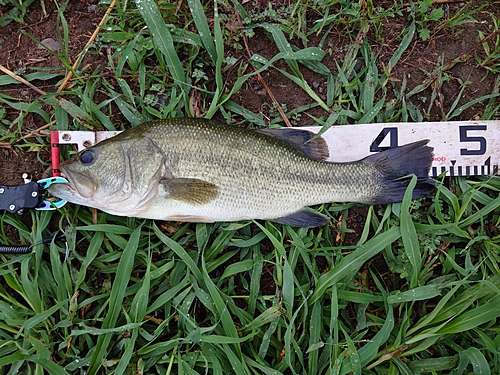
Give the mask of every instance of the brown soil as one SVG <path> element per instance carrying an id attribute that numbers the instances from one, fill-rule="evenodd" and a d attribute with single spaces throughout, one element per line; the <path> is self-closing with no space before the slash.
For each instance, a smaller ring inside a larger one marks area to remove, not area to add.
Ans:
<path id="1" fill-rule="evenodd" d="M 0 64 L 16 74 L 22 75 L 36 71 L 37 67 L 48 67 L 53 68 L 52 72 L 65 71 L 63 65 L 59 59 L 34 41 L 27 34 L 53 48 L 57 54 L 62 52 L 53 43 L 58 40 L 57 29 L 57 8 L 53 2 L 46 2 L 45 7 L 45 13 L 38 1 L 28 8 L 25 25 L 13 21 L 7 26 L 0 29 L 0 36 L 2 43 L 2 47 L 0 51 Z M 7 185 L 23 184 L 22 174 L 27 173 L 35 180 L 40 179 L 47 168 L 50 159 L 49 142 L 47 138 L 47 148 L 40 149 L 12 147 L 0 143 L 0 184 Z M 73 62 L 85 45 L 96 28 L 104 13 L 104 9 L 94 6 L 86 1 L 73 1 L 68 3 L 64 15 L 68 24 L 69 34 L 68 55 Z M 40 95 L 33 90 L 23 85 L 1 86 L 0 93 L 21 99 L 25 102 L 31 102 Z M 29 134 L 46 125 L 41 117 L 29 113 L 23 120 L 23 134 Z M 58 81 L 33 83 L 37 87 L 46 92 L 56 92 Z M 84 64 L 97 65 L 104 61 L 102 55 L 87 55 Z M 11 108 L 7 108 L 7 118 L 12 119 L 18 116 L 19 112 Z M 0 10 L 0 15 L 9 9 Z M 25 143 L 20 140 L 19 144 Z"/>
<path id="2" fill-rule="evenodd" d="M 473 17 L 479 21 L 435 32 L 427 42 L 415 37 L 400 61 L 393 69 L 391 75 L 394 86 L 399 88 L 404 77 L 407 81 L 407 92 L 424 83 L 431 73 L 440 65 L 448 63 L 460 56 L 464 56 L 463 61 L 451 65 L 445 72 L 448 78 L 439 88 L 441 94 L 429 115 L 428 120 L 439 121 L 448 110 L 456 98 L 460 89 L 460 82 L 469 82 L 459 104 L 492 92 L 496 76 L 477 66 L 474 53 L 481 57 L 483 53 L 479 40 L 478 30 L 489 36 L 494 31 L 490 14 L 500 14 L 500 2 L 491 2 Z M 0 36 L 3 46 L 0 52 L 0 64 L 9 69 L 22 75 L 38 67 L 62 67 L 61 62 L 48 51 L 38 46 L 26 33 L 39 40 L 50 38 L 57 40 L 56 24 L 57 10 L 53 2 L 45 2 L 45 12 L 36 1 L 29 9 L 25 25 L 14 22 L 0 30 Z M 0 184 L 11 185 L 23 183 L 21 175 L 26 172 L 36 179 L 40 178 L 47 167 L 50 158 L 48 138 L 46 148 L 23 148 L 3 144 L 0 148 Z M 93 6 L 90 0 L 69 1 L 64 14 L 69 26 L 69 54 L 71 62 L 80 53 L 102 17 L 105 9 Z M 384 19 L 384 23 L 371 26 L 367 36 L 373 52 L 378 54 L 380 72 L 400 43 L 401 33 L 409 24 L 405 15 Z M 276 70 L 270 69 L 263 74 L 263 78 L 279 103 L 289 110 L 312 103 L 312 99 L 297 86 Z M 254 77 L 232 99 L 253 113 L 261 114 L 267 123 L 276 114 L 272 113 L 273 103 L 260 82 Z M 325 40 L 328 52 L 322 63 L 335 72 L 337 64 L 341 65 L 347 48 L 355 42 L 357 31 L 333 28 Z M 244 60 L 248 59 L 248 51 L 271 59 L 278 51 L 276 46 L 262 30 L 256 29 L 256 35 L 248 40 L 248 50 L 239 51 L 228 48 L 228 55 Z M 20 84 L 8 87 L 0 87 L 1 93 L 30 102 L 40 94 Z M 322 99 L 326 99 L 326 83 L 321 76 L 301 66 L 304 77 Z M 437 83 L 432 81 L 426 89 L 412 98 L 413 105 L 423 108 L 428 108 L 433 88 Z M 45 124 L 40 117 L 30 114 L 23 121 L 23 134 L 34 132 Z M 83 64 L 89 64 L 91 70 L 107 65 L 106 51 L 98 54 L 88 54 Z M 465 120 L 476 119 L 483 113 L 484 102 L 471 107 L 453 120 Z M 359 223 L 360 214 L 357 209 L 352 211 L 349 221 L 357 234 L 361 233 L 362 227 Z M 441 5 L 451 15 L 455 14 L 464 3 L 451 0 Z M 47 82 L 36 86 L 47 92 L 56 92 L 58 82 Z M 309 116 L 303 115 L 292 124 L 297 125 L 311 125 L 315 122 Z M 11 108 L 6 108 L 8 118 L 15 118 L 19 113 Z M 275 64 L 278 68 L 289 70 L 284 60 Z M 317 108 L 307 112 L 315 117 L 323 113 Z M 472 10 L 482 4 L 482 0 L 472 0 Z M 321 36 L 309 40 L 309 46 L 317 45 Z M 282 0 L 272 1 L 274 10 L 281 6 Z M 231 81 L 237 77 L 234 69 L 227 78 Z M 314 14 L 310 14 L 308 27 L 313 26 Z M 393 6 L 392 0 L 381 4 L 389 8 Z M 394 98 L 394 93 L 389 90 L 387 100 Z M 297 46 L 304 47 L 300 40 L 293 40 Z"/>

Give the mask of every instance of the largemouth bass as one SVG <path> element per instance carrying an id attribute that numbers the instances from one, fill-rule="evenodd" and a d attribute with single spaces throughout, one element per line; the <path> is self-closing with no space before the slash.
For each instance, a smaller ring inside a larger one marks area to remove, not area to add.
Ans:
<path id="1" fill-rule="evenodd" d="M 315 135 L 305 130 L 285 129 L 252 130 L 233 127 L 208 120 L 187 118 L 179 118 L 148 122 L 126 131 L 85 150 L 60 165 L 61 174 L 70 182 L 52 185 L 49 190 L 52 195 L 73 203 L 94 207 L 115 215 L 165 220 L 197 222 L 236 221 L 252 219 L 262 219 L 295 226 L 314 227 L 328 223 L 328 217 L 304 207 L 329 202 L 357 202 L 367 204 L 384 204 L 401 201 L 409 182 L 408 175 L 414 174 L 419 178 L 412 198 L 421 198 L 433 190 L 434 182 L 428 176 L 433 157 L 433 149 L 427 145 L 427 139 L 372 155 L 356 162 L 336 163 L 323 161 L 329 154 L 328 147 L 322 138 L 311 139 Z"/>

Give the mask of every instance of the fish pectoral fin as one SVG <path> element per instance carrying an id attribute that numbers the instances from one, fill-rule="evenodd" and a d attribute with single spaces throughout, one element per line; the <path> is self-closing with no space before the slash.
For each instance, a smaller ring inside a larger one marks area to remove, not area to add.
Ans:
<path id="1" fill-rule="evenodd" d="M 206 204 L 217 198 L 219 194 L 219 187 L 216 185 L 199 179 L 187 178 L 161 178 L 160 182 L 164 187 L 166 191 L 166 196 L 171 199 L 177 200 L 194 205 L 201 205 Z"/>
<path id="2" fill-rule="evenodd" d="M 329 148 L 324 138 L 320 137 L 314 138 L 316 134 L 312 132 L 305 130 L 286 128 L 277 128 L 275 129 L 259 129 L 257 132 L 274 136 L 283 140 L 291 144 L 301 153 L 310 158 L 321 160 L 326 160 L 329 156 Z"/>
<path id="3" fill-rule="evenodd" d="M 288 215 L 280 218 L 270 219 L 270 221 L 276 222 L 282 224 L 298 227 L 304 227 L 311 228 L 323 226 L 329 223 L 330 219 L 325 215 L 315 212 L 303 209 Z"/>

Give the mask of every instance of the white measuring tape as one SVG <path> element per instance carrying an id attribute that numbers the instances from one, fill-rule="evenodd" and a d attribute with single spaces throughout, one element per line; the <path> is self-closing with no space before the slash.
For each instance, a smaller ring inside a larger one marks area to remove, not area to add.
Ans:
<path id="1" fill-rule="evenodd" d="M 429 146 L 434 147 L 434 159 L 429 175 L 435 177 L 445 172 L 451 176 L 462 176 L 499 174 L 500 154 L 500 121 L 463 121 L 457 122 L 388 123 L 353 125 L 338 125 L 330 127 L 322 136 L 326 141 L 330 152 L 327 161 L 340 162 L 347 162 L 361 159 L 373 153 L 381 151 L 424 139 L 430 139 Z M 86 148 L 119 133 L 118 131 L 58 131 L 57 137 L 60 144 L 76 144 L 79 150 Z M 301 127 L 300 129 L 309 130 L 315 133 L 319 132 L 322 127 Z"/>

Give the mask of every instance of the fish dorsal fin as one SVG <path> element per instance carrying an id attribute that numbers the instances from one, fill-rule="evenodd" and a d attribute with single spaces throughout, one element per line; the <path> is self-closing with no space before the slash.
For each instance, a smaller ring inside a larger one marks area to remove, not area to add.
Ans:
<path id="1" fill-rule="evenodd" d="M 277 128 L 275 129 L 259 129 L 258 132 L 276 137 L 286 141 L 291 144 L 300 152 L 306 156 L 314 159 L 325 160 L 329 157 L 329 151 L 328 146 L 324 138 L 320 137 L 313 139 L 316 135 L 315 133 L 305 130 L 290 128 Z"/>
<path id="2" fill-rule="evenodd" d="M 199 179 L 189 178 L 161 178 L 160 183 L 164 187 L 168 198 L 185 202 L 194 205 L 201 205 L 206 204 L 217 198 L 219 194 L 219 187 L 211 183 Z"/>

